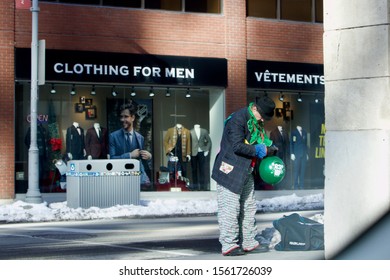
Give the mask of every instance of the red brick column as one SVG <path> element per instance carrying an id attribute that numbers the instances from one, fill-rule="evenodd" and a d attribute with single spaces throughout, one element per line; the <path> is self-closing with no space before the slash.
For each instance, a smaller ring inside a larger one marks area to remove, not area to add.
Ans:
<path id="1" fill-rule="evenodd" d="M 246 66 L 246 61 L 247 57 L 246 52 L 247 37 L 246 36 L 246 1 L 226 0 L 224 3 L 225 29 L 225 36 L 226 40 L 225 44 L 226 52 L 226 57 L 228 60 L 228 86 L 226 92 L 226 114 L 228 115 L 240 108 L 247 105 Z"/>
<path id="2" fill-rule="evenodd" d="M 2 13 L 0 20 L 0 86 L 0 139 L 1 143 L 0 148 L 0 199 L 10 199 L 14 198 L 14 169 L 15 167 L 14 124 L 14 52 L 14 0 L 4 0 L 0 2 L 0 9 Z"/>

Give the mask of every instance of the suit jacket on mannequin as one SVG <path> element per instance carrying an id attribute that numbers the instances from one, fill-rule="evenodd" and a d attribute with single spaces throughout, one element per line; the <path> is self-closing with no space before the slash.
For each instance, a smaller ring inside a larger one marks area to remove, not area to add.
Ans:
<path id="1" fill-rule="evenodd" d="M 191 137 L 190 130 L 189 130 L 183 126 L 181 128 L 181 140 L 182 146 L 181 144 L 182 160 L 184 162 L 188 160 L 187 156 L 191 156 Z M 178 126 L 174 126 L 176 127 L 169 128 L 164 138 L 164 144 L 165 154 L 168 155 L 176 146 L 177 140 L 179 135 L 178 134 Z"/>
<path id="2" fill-rule="evenodd" d="M 274 127 L 276 128 L 272 130 L 270 134 L 270 138 L 273 142 L 273 143 L 278 149 L 276 155 L 282 159 L 285 164 L 287 164 L 289 158 L 290 150 L 290 143 L 289 136 L 286 131 L 286 130 L 281 127 Z"/>
<path id="3" fill-rule="evenodd" d="M 306 160 L 307 156 L 307 134 L 306 130 L 299 126 L 297 126 L 297 128 L 292 131 L 291 134 L 291 154 L 295 156 L 295 158 L 304 157 Z M 301 134 L 300 132 L 299 130 L 301 130 Z"/>
<path id="4" fill-rule="evenodd" d="M 195 126 L 190 132 L 191 134 L 191 145 L 192 145 L 191 153 L 192 157 L 197 155 L 199 151 L 205 152 L 209 152 L 211 148 L 211 140 L 207 130 L 196 125 Z M 195 129 L 199 129 L 199 139 Z"/>
<path id="5" fill-rule="evenodd" d="M 95 126 L 91 127 L 87 131 L 85 139 L 85 144 L 87 156 L 91 156 L 93 160 L 94 159 L 107 159 L 108 149 L 108 136 L 107 129 L 102 127 L 100 127 L 100 134 L 99 136 L 97 132 Z"/>
<path id="6" fill-rule="evenodd" d="M 79 124 L 75 123 L 67 129 L 66 138 L 66 153 L 71 155 L 71 159 L 76 160 L 83 159 L 85 155 L 85 147 L 84 132 L 83 128 L 79 127 L 77 128 L 78 125 Z"/>

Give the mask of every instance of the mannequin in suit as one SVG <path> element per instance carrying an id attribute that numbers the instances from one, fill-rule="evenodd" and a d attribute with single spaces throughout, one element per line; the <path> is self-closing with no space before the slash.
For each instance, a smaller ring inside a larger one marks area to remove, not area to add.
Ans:
<path id="1" fill-rule="evenodd" d="M 288 164 L 290 161 L 290 143 L 289 136 L 285 129 L 281 126 L 279 125 L 272 130 L 270 134 L 270 138 L 273 142 L 273 143 L 278 149 L 275 155 L 282 159 L 284 163 L 286 168 L 286 172 L 288 172 Z M 286 188 L 292 186 L 287 186 L 287 179 L 286 181 L 287 176 L 285 176 L 285 177 L 282 181 L 275 185 L 276 188 L 281 189 Z"/>
<path id="2" fill-rule="evenodd" d="M 294 189 L 304 189 L 304 181 L 306 165 L 308 159 L 307 146 L 307 133 L 305 129 L 298 125 L 291 133 L 291 159 L 293 162 L 293 169 Z"/>
<path id="3" fill-rule="evenodd" d="M 199 124 L 195 124 L 193 129 L 190 130 L 191 136 L 191 162 L 192 172 L 193 188 L 197 190 L 208 190 L 209 177 L 206 171 L 208 166 L 207 161 L 207 157 L 211 148 L 211 141 L 207 129 L 201 128 Z"/>
<path id="4" fill-rule="evenodd" d="M 171 166 L 171 161 L 167 162 L 171 172 L 178 171 L 178 175 L 186 177 L 187 166 L 187 162 L 191 161 L 191 138 L 190 131 L 181 124 L 176 124 L 175 126 L 168 129 L 166 134 L 164 138 L 164 146 L 165 154 L 169 157 L 173 156 L 177 157 L 177 163 L 176 168 Z"/>
<path id="5" fill-rule="evenodd" d="M 93 127 L 89 128 L 87 131 L 85 139 L 85 146 L 88 159 L 107 159 L 108 149 L 108 138 L 107 129 L 103 127 L 101 127 L 99 123 L 94 123 Z"/>
<path id="6" fill-rule="evenodd" d="M 272 130 L 270 134 L 270 138 L 273 142 L 273 143 L 278 149 L 275 155 L 282 159 L 285 164 L 286 165 L 287 165 L 289 157 L 290 151 L 290 143 L 289 136 L 286 131 L 282 126 L 277 126 Z"/>
<path id="7" fill-rule="evenodd" d="M 84 132 L 83 128 L 81 128 L 77 122 L 73 122 L 72 126 L 71 126 L 67 129 L 66 138 L 66 151 L 67 155 L 70 160 L 77 160 L 84 159 L 86 155 L 85 146 L 84 136 Z"/>

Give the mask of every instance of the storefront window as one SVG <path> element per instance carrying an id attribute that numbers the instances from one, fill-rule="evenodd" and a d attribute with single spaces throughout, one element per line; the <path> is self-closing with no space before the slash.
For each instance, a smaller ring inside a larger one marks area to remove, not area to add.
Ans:
<path id="1" fill-rule="evenodd" d="M 266 184 L 257 175 L 255 188 L 258 190 L 288 190 L 311 189 L 320 189 L 324 187 L 325 131 L 323 93 L 301 92 L 289 91 L 259 90 L 257 89 L 248 91 L 248 101 L 255 101 L 257 97 L 261 96 L 266 94 L 273 99 L 276 105 L 275 115 L 272 120 L 265 123 L 265 129 L 267 134 L 273 142 L 279 149 L 276 155 L 284 161 L 286 169 L 285 177 L 280 183 L 273 185 Z"/>
<path id="2" fill-rule="evenodd" d="M 64 192 L 60 185 L 60 175 L 53 162 L 57 159 L 70 160 L 69 153 L 73 153 L 69 139 L 69 130 L 75 123 L 79 124 L 84 137 L 85 153 L 77 156 L 73 154 L 73 160 L 103 159 L 107 159 L 107 152 L 102 150 L 100 154 L 93 154 L 86 141 L 88 133 L 95 132 L 94 127 L 98 123 L 101 129 L 107 129 L 108 134 L 122 127 L 118 110 L 121 105 L 128 102 L 134 102 L 138 107 L 135 128 L 145 139 L 145 147 L 153 156 L 151 164 L 145 168 L 151 182 L 142 186 L 142 191 L 206 191 L 210 190 L 210 160 L 212 153 L 212 143 L 216 146 L 219 141 L 219 132 L 211 133 L 212 128 L 223 121 L 223 114 L 218 118 L 212 117 L 217 102 L 213 101 L 223 96 L 224 89 L 210 90 L 206 88 L 165 87 L 76 84 L 55 84 L 49 83 L 39 88 L 38 114 L 38 141 L 40 167 L 39 172 L 40 192 Z M 16 193 L 25 193 L 27 189 L 28 167 L 28 148 L 30 144 L 30 87 L 28 82 L 21 82 L 16 84 L 16 163 Z M 192 149 L 198 138 L 197 133 L 202 130 L 207 136 L 201 146 L 210 150 L 205 154 Z M 223 108 L 224 104 L 220 102 L 219 107 Z"/>

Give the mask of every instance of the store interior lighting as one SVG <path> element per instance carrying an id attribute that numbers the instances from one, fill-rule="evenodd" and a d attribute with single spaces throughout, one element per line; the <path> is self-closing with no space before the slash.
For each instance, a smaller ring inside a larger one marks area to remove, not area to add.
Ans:
<path id="1" fill-rule="evenodd" d="M 75 86 L 73 83 L 72 88 L 70 94 L 72 95 L 76 95 L 76 91 Z"/>
<path id="2" fill-rule="evenodd" d="M 284 95 L 281 93 L 280 92 L 279 99 L 282 103 L 284 100 Z"/>
<path id="3" fill-rule="evenodd" d="M 314 99 L 315 103 L 319 103 L 320 100 L 319 99 L 317 95 L 315 97 L 315 101 Z"/>
<path id="4" fill-rule="evenodd" d="M 117 96 L 117 93 L 115 89 L 115 86 L 113 86 L 112 91 L 112 96 L 115 97 Z"/>
<path id="5" fill-rule="evenodd" d="M 297 98 L 297 102 L 301 102 L 300 103 L 303 101 L 301 93 L 299 93 Z"/>
<path id="6" fill-rule="evenodd" d="M 55 94 L 56 92 L 56 91 L 53 83 L 52 86 L 50 93 L 51 91 L 51 94 Z"/>
<path id="7" fill-rule="evenodd" d="M 92 85 L 92 88 L 90 94 L 92 95 L 96 95 L 95 85 Z"/>
<path id="8" fill-rule="evenodd" d="M 169 97 L 171 96 L 170 90 L 171 89 L 167 88 L 166 95 L 164 96 Z"/>
<path id="9" fill-rule="evenodd" d="M 184 97 L 189 98 L 191 97 L 191 96 L 189 88 L 187 88 L 186 96 Z"/>
<path id="10" fill-rule="evenodd" d="M 134 87 L 131 88 L 131 93 L 129 94 L 133 97 L 137 95 L 136 94 Z"/>
<path id="11" fill-rule="evenodd" d="M 149 93 L 149 97 L 153 97 L 155 95 L 153 91 L 153 87 L 152 86 Z"/>

